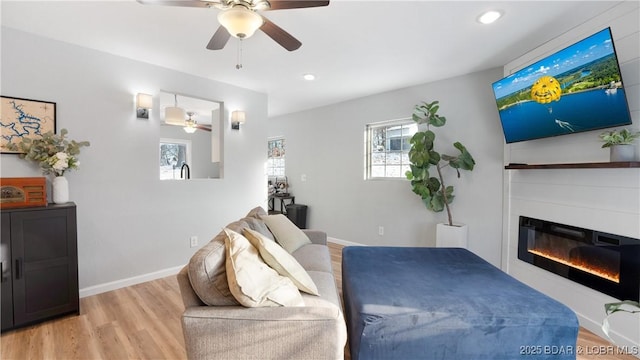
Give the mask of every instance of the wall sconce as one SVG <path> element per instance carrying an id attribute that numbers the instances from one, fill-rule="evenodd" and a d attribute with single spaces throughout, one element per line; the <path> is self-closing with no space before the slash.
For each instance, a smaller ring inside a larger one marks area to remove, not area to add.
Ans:
<path id="1" fill-rule="evenodd" d="M 142 93 L 138 93 L 136 96 L 136 108 L 137 118 L 149 119 L 149 111 L 153 106 L 153 101 L 151 95 Z"/>
<path id="2" fill-rule="evenodd" d="M 236 110 L 231 113 L 231 128 L 234 130 L 239 130 L 240 128 L 240 124 L 241 124 L 245 123 L 246 119 L 246 115 L 244 111 L 242 111 Z"/>

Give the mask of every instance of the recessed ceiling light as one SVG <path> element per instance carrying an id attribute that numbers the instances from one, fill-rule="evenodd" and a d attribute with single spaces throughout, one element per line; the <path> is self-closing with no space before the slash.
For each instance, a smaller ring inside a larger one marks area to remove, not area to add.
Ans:
<path id="1" fill-rule="evenodd" d="M 501 11 L 492 10 L 486 12 L 479 16 L 477 20 L 481 23 L 484 24 L 490 24 L 494 22 L 500 18 L 503 15 Z"/>
<path id="2" fill-rule="evenodd" d="M 306 81 L 311 81 L 315 80 L 315 75 L 311 74 L 305 74 L 304 76 L 303 74 L 303 79 L 308 80 Z"/>

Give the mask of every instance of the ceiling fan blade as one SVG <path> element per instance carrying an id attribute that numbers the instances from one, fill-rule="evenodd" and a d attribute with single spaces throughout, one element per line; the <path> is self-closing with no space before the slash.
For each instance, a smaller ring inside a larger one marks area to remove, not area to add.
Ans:
<path id="1" fill-rule="evenodd" d="M 226 44 L 231 36 L 227 29 L 220 25 L 219 27 L 210 40 L 206 48 L 210 50 L 218 50 L 223 49 Z"/>
<path id="2" fill-rule="evenodd" d="M 285 9 L 302 8 L 315 7 L 328 6 L 330 1 L 326 0 L 325 1 L 319 0 L 269 0 L 270 8 L 264 10 L 276 10 Z"/>
<path id="3" fill-rule="evenodd" d="M 222 4 L 218 1 L 211 1 L 189 0 L 135 0 L 144 5 L 152 5 L 175 6 L 190 7 L 207 8 L 216 6 Z"/>
<path id="4" fill-rule="evenodd" d="M 211 126 L 207 125 L 196 125 L 196 128 L 200 130 L 207 131 L 211 132 Z"/>
<path id="5" fill-rule="evenodd" d="M 263 16 L 264 23 L 260 29 L 266 34 L 279 44 L 289 51 L 293 51 L 298 49 L 302 45 L 301 42 L 284 30 L 276 25 L 272 22 L 264 17 Z"/>

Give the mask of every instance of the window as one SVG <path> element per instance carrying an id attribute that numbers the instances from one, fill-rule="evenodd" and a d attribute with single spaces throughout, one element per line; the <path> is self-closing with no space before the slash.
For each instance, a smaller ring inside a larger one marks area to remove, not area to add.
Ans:
<path id="1" fill-rule="evenodd" d="M 191 141 L 189 140 L 160 138 L 160 157 L 159 161 L 160 171 L 160 180 L 181 179 L 181 170 L 183 164 L 191 164 Z"/>
<path id="2" fill-rule="evenodd" d="M 406 119 L 373 124 L 366 125 L 366 179 L 385 178 L 405 178 L 405 172 L 410 170 L 408 154 L 410 147 L 410 139 L 417 131 L 417 125 L 412 119 Z"/>
<path id="3" fill-rule="evenodd" d="M 268 141 L 268 150 L 267 169 L 267 173 L 268 177 L 285 177 L 285 138 L 269 139 Z"/>

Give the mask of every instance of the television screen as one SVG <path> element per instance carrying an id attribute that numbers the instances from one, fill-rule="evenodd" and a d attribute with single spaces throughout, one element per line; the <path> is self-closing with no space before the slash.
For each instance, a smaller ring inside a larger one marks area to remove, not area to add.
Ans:
<path id="1" fill-rule="evenodd" d="M 607 28 L 492 84 L 506 141 L 510 143 L 631 124 L 631 119 L 610 29 Z"/>

